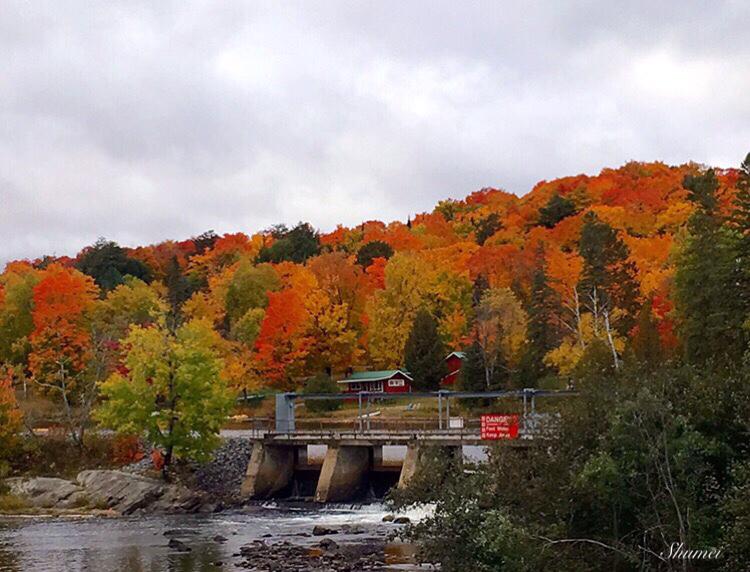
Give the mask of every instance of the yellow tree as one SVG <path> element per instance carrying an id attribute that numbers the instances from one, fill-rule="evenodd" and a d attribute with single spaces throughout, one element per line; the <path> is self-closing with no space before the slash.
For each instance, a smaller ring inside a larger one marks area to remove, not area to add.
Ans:
<path id="1" fill-rule="evenodd" d="M 0 352 L 0 362 L 4 361 L 18 365 L 25 364 L 30 348 L 29 337 L 34 328 L 32 315 L 33 305 L 33 290 L 40 277 L 40 272 L 27 263 L 15 262 L 7 265 L 6 269 L 0 277 Z"/>
<path id="2" fill-rule="evenodd" d="M 432 268 L 423 260 L 414 254 L 398 253 L 388 261 L 385 271 L 385 289 L 376 291 L 368 306 L 369 324 L 369 352 L 373 363 L 381 367 L 397 367 L 402 365 L 403 350 L 417 312 L 427 302 L 430 291 Z"/>
<path id="3" fill-rule="evenodd" d="M 486 389 L 491 389 L 498 385 L 501 380 L 506 379 L 515 369 L 521 356 L 521 350 L 526 342 L 527 316 L 520 302 L 509 288 L 492 288 L 485 291 L 477 307 L 472 339 L 480 351 L 484 368 Z"/>

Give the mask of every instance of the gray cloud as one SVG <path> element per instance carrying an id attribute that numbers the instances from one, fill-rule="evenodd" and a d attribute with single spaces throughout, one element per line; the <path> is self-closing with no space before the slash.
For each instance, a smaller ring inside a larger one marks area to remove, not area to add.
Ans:
<path id="1" fill-rule="evenodd" d="M 523 195 L 539 180 L 618 165 L 627 160 L 699 161 L 724 166 L 737 165 L 750 145 L 750 42 L 747 35 L 750 13 L 748 2 L 512 2 L 397 1 L 349 2 L 32 2 L 6 0 L 0 8 L 0 259 L 73 253 L 102 234 L 128 245 L 185 237 L 207 230 L 252 232 L 277 222 L 309 221 L 324 230 L 373 218 L 389 220 L 431 208 L 437 200 L 493 185 Z"/>

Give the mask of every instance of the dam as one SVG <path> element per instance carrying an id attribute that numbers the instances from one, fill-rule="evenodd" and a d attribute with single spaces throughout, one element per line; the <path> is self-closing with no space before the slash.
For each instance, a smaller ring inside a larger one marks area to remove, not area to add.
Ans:
<path id="1" fill-rule="evenodd" d="M 437 396 L 441 404 L 437 428 L 405 431 L 384 429 L 370 430 L 368 421 L 360 414 L 356 426 L 350 430 L 331 430 L 327 431 L 297 430 L 294 415 L 294 404 L 297 399 L 324 399 L 333 397 L 326 394 L 316 395 L 280 394 L 276 396 L 275 429 L 253 437 L 253 449 L 241 490 L 243 496 L 250 499 L 265 499 L 289 497 L 313 498 L 317 502 L 344 502 L 361 497 L 369 489 L 381 496 L 391 487 L 405 487 L 419 470 L 427 453 L 438 451 L 440 456 L 464 459 L 464 447 L 488 446 L 489 442 L 483 439 L 478 428 L 450 427 L 450 398 L 513 396 L 522 398 L 524 406 L 518 438 L 494 441 L 503 446 L 525 449 L 535 440 L 543 439 L 542 422 L 550 417 L 535 412 L 535 398 L 573 393 L 535 390 L 519 390 L 514 392 L 468 393 L 442 391 L 423 395 Z M 368 409 L 370 399 L 384 396 L 364 393 L 358 396 L 361 413 L 364 398 Z M 406 451 L 398 458 L 383 453 L 394 446 Z M 311 455 L 310 450 L 325 448 L 324 456 Z M 447 413 L 444 420 L 442 404 L 445 400 Z"/>

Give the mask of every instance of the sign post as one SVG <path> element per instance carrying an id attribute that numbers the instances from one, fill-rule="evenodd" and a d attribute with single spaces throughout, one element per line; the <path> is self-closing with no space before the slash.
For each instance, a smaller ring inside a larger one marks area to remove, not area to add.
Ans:
<path id="1" fill-rule="evenodd" d="M 517 439 L 519 435 L 519 415 L 490 414 L 481 415 L 481 428 L 480 435 L 482 440 L 494 440 Z"/>

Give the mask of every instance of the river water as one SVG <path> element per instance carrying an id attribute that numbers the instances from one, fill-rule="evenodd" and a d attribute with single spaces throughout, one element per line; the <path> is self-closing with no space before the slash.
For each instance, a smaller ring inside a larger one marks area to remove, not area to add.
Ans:
<path id="1" fill-rule="evenodd" d="M 240 511 L 206 515 L 149 516 L 110 518 L 101 517 L 57 518 L 30 517 L 24 518 L 0 517 L 0 571 L 67 572 L 179 572 L 239 570 L 240 556 L 234 556 L 240 548 L 257 538 L 272 542 L 287 541 L 304 546 L 318 544 L 320 537 L 307 536 L 315 525 L 337 528 L 347 525 L 365 530 L 364 534 L 339 534 L 332 536 L 338 544 L 367 542 L 367 538 L 380 538 L 399 529 L 399 525 L 383 523 L 381 518 L 387 513 L 382 505 L 312 507 L 303 505 L 269 503 L 248 507 Z M 386 547 L 387 571 L 426 570 L 411 563 L 412 547 L 393 540 Z M 191 552 L 181 553 L 170 550 L 167 544 L 173 536 L 191 547 Z M 228 540 L 222 544 L 212 539 L 219 534 Z M 421 517 L 419 513 L 407 513 L 412 519 Z"/>

